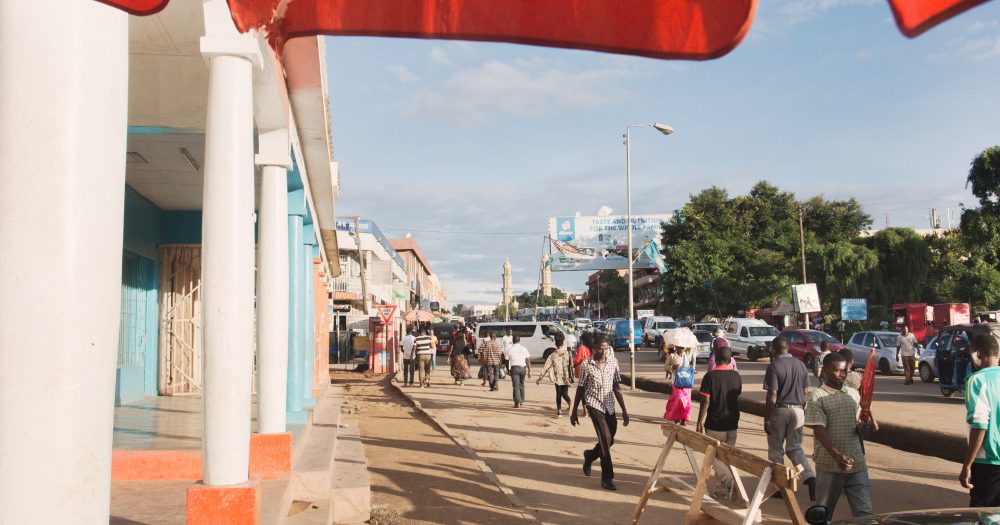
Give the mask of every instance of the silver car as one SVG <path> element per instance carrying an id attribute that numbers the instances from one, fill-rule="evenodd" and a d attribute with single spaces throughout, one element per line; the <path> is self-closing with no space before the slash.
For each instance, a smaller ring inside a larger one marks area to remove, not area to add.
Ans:
<path id="1" fill-rule="evenodd" d="M 714 338 L 713 334 L 704 330 L 697 330 L 693 332 L 699 343 L 698 351 L 695 353 L 696 362 L 706 361 L 707 362 L 710 356 L 711 352 L 710 346 L 712 341 Z"/>
<path id="2" fill-rule="evenodd" d="M 903 373 L 902 361 L 896 357 L 897 344 L 899 333 L 890 331 L 865 331 L 855 333 L 846 346 L 852 353 L 854 358 L 854 367 L 863 369 L 867 363 L 870 351 L 874 346 L 876 350 L 876 357 L 877 371 L 884 375 Z"/>
<path id="3" fill-rule="evenodd" d="M 939 344 L 942 340 L 936 336 L 928 339 L 926 348 L 920 352 L 918 367 L 919 376 L 922 382 L 930 383 L 935 381 L 939 374 L 935 358 Z"/>

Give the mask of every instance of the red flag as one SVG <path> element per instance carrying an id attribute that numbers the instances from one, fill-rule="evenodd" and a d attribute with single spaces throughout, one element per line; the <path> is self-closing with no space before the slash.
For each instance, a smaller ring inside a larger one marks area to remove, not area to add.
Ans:
<path id="1" fill-rule="evenodd" d="M 876 364 L 877 357 L 875 348 L 872 348 L 864 369 L 864 372 L 859 389 L 860 393 L 860 403 L 861 411 L 860 418 L 861 422 L 867 422 L 871 420 L 871 411 L 870 409 L 874 393 Z"/>
<path id="2" fill-rule="evenodd" d="M 663 58 L 704 60 L 723 56 L 738 45 L 750 28 L 756 8 L 756 0 L 421 0 L 396 1 L 376 0 L 296 0 L 288 3 L 285 12 L 267 27 L 273 43 L 298 36 L 322 34 L 429 38 L 505 42 L 592 50 Z M 246 2 L 256 4 L 267 0 L 229 0 L 235 14 L 244 10 L 235 6 Z M 239 19 L 251 19 L 240 14 Z"/>
<path id="3" fill-rule="evenodd" d="M 737 46 L 748 32 L 756 10 L 756 0 L 319 0 L 228 0 L 235 25 L 243 32 L 256 28 L 266 28 L 273 44 L 279 46 L 289 38 L 319 34 L 428 38 L 505 42 L 584 49 L 662 58 L 705 60 L 722 56 Z M 911 38 L 987 0 L 889 0 L 897 25 L 903 34 Z M 151 15 L 163 9 L 169 0 L 97 0 L 136 15 Z"/>
<path id="4" fill-rule="evenodd" d="M 987 0 L 889 0 L 898 27 L 902 33 L 912 39 L 942 22 L 986 1 Z"/>

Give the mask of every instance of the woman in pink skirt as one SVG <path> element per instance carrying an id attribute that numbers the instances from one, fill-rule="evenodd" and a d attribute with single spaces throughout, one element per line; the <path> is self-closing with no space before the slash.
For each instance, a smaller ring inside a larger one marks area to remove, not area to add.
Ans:
<path id="1" fill-rule="evenodd" d="M 689 417 L 691 409 L 691 391 L 694 385 L 695 367 L 695 350 L 697 346 L 697 340 L 688 328 L 681 328 L 675 336 L 674 345 L 674 352 L 680 359 L 680 363 L 674 375 L 671 395 L 668 400 L 663 418 L 669 421 L 685 425 Z M 680 333 L 686 330 L 687 333 Z M 690 341 L 694 341 L 693 346 Z"/>

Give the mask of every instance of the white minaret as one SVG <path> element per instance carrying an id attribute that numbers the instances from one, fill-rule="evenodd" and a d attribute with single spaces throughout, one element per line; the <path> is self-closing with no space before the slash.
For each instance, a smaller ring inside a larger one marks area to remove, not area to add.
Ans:
<path id="1" fill-rule="evenodd" d="M 509 262 L 509 258 L 505 258 L 505 261 L 503 265 L 503 284 L 502 291 L 504 304 L 510 304 L 513 298 L 511 266 Z"/>
<path id="2" fill-rule="evenodd" d="M 542 272 L 541 287 L 541 292 L 543 296 L 552 297 L 552 277 L 551 268 L 547 256 L 543 255 L 541 259 Z"/>

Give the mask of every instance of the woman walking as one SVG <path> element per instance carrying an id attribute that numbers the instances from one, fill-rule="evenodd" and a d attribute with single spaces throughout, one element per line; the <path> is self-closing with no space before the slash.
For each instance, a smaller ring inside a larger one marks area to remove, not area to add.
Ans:
<path id="1" fill-rule="evenodd" d="M 698 347 L 698 340 L 688 328 L 682 328 L 677 331 L 674 340 L 674 353 L 679 363 L 677 368 L 673 375 L 673 385 L 672 392 L 667 402 L 663 418 L 685 426 L 691 410 L 691 391 L 694 385 L 695 369 L 695 352 Z"/>
<path id="2" fill-rule="evenodd" d="M 455 380 L 455 384 L 462 386 L 465 379 L 469 377 L 469 369 L 467 356 L 471 354 L 466 333 L 460 329 L 455 335 L 449 357 L 450 361 L 450 371 Z"/>
<path id="3" fill-rule="evenodd" d="M 536 381 L 539 385 L 543 377 L 550 376 L 555 385 L 556 395 L 557 417 L 562 417 L 561 408 L 562 400 L 565 399 L 568 409 L 572 406 L 572 401 L 568 395 L 569 385 L 573 384 L 573 360 L 565 345 L 565 335 L 561 332 L 557 332 L 554 336 L 556 347 L 555 351 L 551 353 L 547 359 L 542 373 Z"/>

